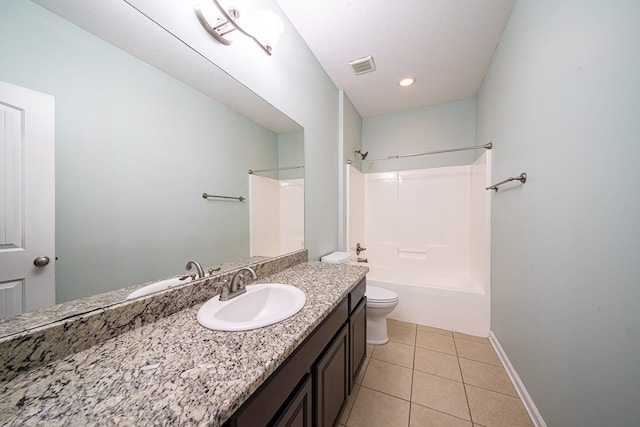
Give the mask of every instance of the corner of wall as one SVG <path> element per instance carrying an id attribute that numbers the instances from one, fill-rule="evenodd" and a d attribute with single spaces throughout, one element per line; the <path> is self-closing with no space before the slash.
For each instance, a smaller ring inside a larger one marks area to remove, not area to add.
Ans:
<path id="1" fill-rule="evenodd" d="M 519 396 L 531 420 L 535 427 L 545 427 L 547 426 L 526 388 L 509 359 L 493 331 L 489 331 L 489 341 L 495 350 Z"/>

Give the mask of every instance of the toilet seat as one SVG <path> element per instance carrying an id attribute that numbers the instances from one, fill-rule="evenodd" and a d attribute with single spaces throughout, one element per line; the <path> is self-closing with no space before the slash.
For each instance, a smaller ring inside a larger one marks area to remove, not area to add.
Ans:
<path id="1" fill-rule="evenodd" d="M 367 302 L 368 305 L 385 305 L 394 304 L 398 303 L 399 299 L 398 294 L 390 290 L 373 286 L 367 286 L 366 290 Z"/>

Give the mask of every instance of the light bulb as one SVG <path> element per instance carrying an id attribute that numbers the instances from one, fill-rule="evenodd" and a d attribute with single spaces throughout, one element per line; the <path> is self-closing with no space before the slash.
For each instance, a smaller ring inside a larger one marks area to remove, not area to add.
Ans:
<path id="1" fill-rule="evenodd" d="M 251 14 L 244 23 L 246 26 L 246 30 L 248 31 L 270 50 L 273 50 L 284 29 L 284 24 L 278 15 L 269 11 L 256 11 Z"/>
<path id="2" fill-rule="evenodd" d="M 406 87 L 410 86 L 414 84 L 416 80 L 414 77 L 408 77 L 401 80 L 400 80 L 398 84 L 402 87 Z"/>

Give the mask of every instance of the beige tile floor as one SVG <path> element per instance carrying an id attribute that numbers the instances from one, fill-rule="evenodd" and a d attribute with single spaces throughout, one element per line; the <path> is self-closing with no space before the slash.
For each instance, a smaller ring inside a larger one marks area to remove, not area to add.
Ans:
<path id="1" fill-rule="evenodd" d="M 355 386 L 340 420 L 340 426 L 355 427 L 416 427 L 420 426 L 447 427 L 481 427 L 506 426 L 510 427 L 533 426 L 505 370 L 487 338 L 481 338 L 444 330 L 388 319 L 389 343 L 379 346 L 368 346 L 366 359 Z"/>

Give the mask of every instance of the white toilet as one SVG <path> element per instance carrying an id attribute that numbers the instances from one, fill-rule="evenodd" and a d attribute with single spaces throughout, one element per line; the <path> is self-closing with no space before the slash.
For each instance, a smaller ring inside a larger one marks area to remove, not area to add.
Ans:
<path id="1" fill-rule="evenodd" d="M 393 291 L 383 288 L 367 285 L 366 289 L 367 303 L 367 343 L 375 345 L 386 344 L 388 340 L 386 316 L 394 310 L 399 301 L 398 295 Z M 348 252 L 334 252 L 321 258 L 321 262 L 340 264 L 349 262 L 352 254 Z"/>
<path id="2" fill-rule="evenodd" d="M 386 344 L 388 340 L 386 316 L 393 311 L 398 304 L 399 300 L 397 293 L 388 289 L 367 285 L 366 289 L 367 303 L 367 343 L 375 345 Z"/>

